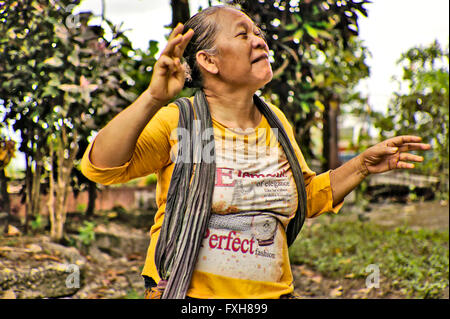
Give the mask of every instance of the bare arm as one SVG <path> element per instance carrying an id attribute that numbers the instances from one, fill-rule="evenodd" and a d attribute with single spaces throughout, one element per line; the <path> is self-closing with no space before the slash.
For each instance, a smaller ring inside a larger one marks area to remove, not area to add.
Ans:
<path id="1" fill-rule="evenodd" d="M 338 168 L 330 172 L 330 181 L 333 197 L 333 205 L 339 204 L 344 198 L 350 192 L 364 180 L 364 178 L 370 174 L 382 173 L 394 169 L 409 169 L 414 168 L 414 164 L 408 162 L 423 162 L 423 157 L 405 152 L 413 150 L 428 150 L 432 147 L 428 144 L 419 143 L 422 138 L 415 136 L 399 136 L 388 139 L 371 147 L 356 157 L 345 163 Z"/>
<path id="2" fill-rule="evenodd" d="M 128 107 L 121 112 L 102 129 L 95 138 L 95 142 L 91 150 L 90 159 L 94 165 L 101 168 L 116 167 L 126 163 L 132 156 L 138 138 L 145 126 L 156 113 L 162 105 L 155 101 L 148 91 L 146 90 L 139 98 Z"/>
<path id="3" fill-rule="evenodd" d="M 95 142 L 91 150 L 90 159 L 94 165 L 101 168 L 116 167 L 122 165 L 131 159 L 133 153 L 138 139 L 144 128 L 161 107 L 180 92 L 184 85 L 185 77 L 185 72 L 181 64 L 180 60 L 187 44 L 193 36 L 193 31 L 191 30 L 182 35 L 183 25 L 179 24 L 173 31 L 170 36 L 166 47 L 161 54 L 161 56 L 155 64 L 151 81 L 149 87 L 129 106 L 121 112 L 102 129 L 95 138 Z"/>

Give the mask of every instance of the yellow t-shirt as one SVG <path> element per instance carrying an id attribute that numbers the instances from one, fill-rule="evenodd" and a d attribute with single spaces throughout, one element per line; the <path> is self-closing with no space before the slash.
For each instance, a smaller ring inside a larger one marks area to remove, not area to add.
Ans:
<path id="1" fill-rule="evenodd" d="M 187 295 L 194 298 L 278 298 L 293 291 L 293 278 L 290 267 L 285 229 L 296 212 L 297 204 L 297 191 L 289 163 L 276 137 L 277 132 L 270 127 L 264 116 L 257 127 L 246 131 L 227 128 L 213 118 L 213 128 L 215 144 L 216 177 L 209 225 L 204 237 Z M 101 184 L 120 183 L 155 172 L 157 176 L 156 197 L 158 208 L 150 234 L 151 239 L 142 275 L 152 277 L 157 283 L 160 279 L 154 261 L 156 244 L 163 221 L 167 194 L 177 154 L 177 142 L 178 108 L 174 103 L 160 109 L 147 125 L 139 138 L 132 158 L 122 166 L 108 169 L 95 167 L 90 161 L 89 156 L 93 142 L 87 149 L 81 163 L 82 172 L 90 179 Z M 282 112 L 276 107 L 269 104 L 282 123 L 292 143 L 304 175 L 307 197 L 307 217 L 314 217 L 326 212 L 338 212 L 343 203 L 333 207 L 329 172 L 317 175 L 309 169 L 295 140 L 291 126 Z"/>

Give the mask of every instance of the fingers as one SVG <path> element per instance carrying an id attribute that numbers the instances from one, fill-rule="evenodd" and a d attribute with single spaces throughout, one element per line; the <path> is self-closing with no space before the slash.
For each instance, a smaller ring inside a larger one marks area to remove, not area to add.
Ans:
<path id="1" fill-rule="evenodd" d="M 412 151 L 423 150 L 427 150 L 431 149 L 431 145 L 430 144 L 420 143 L 408 143 L 403 145 L 398 148 L 400 152 Z"/>
<path id="2" fill-rule="evenodd" d="M 399 156 L 398 161 L 396 164 L 396 168 L 401 169 L 411 169 L 415 167 L 416 166 L 412 163 L 409 162 L 421 162 L 425 159 L 421 156 L 420 156 L 408 153 L 400 153 Z"/>
<path id="3" fill-rule="evenodd" d="M 423 150 L 427 150 L 431 149 L 431 144 L 421 143 L 422 138 L 418 136 L 406 135 L 404 136 L 400 136 L 394 137 L 385 141 L 386 153 L 390 153 L 393 154 L 397 152 L 419 151 Z"/>
<path id="4" fill-rule="evenodd" d="M 166 46 L 163 51 L 162 50 L 161 56 L 165 55 L 170 57 L 174 56 L 174 50 L 177 45 L 181 43 L 183 38 L 182 35 L 178 34 L 178 35 L 174 37 L 175 38 L 169 40 Z"/>
<path id="5" fill-rule="evenodd" d="M 422 151 L 431 149 L 431 144 L 421 143 L 421 137 L 408 135 L 391 138 L 377 144 L 368 149 L 363 153 L 373 172 L 383 172 L 394 169 L 411 169 L 415 167 L 414 163 L 424 162 L 424 158 L 421 156 L 409 153 L 407 151 Z"/>
<path id="6" fill-rule="evenodd" d="M 172 31 L 170 35 L 169 34 L 168 42 L 175 38 L 177 36 L 182 33 L 184 27 L 183 24 L 179 23 Z"/>
<path id="7" fill-rule="evenodd" d="M 399 169 L 411 169 L 415 167 L 414 164 L 400 161 L 398 162 L 397 163 L 396 168 Z"/>
<path id="8" fill-rule="evenodd" d="M 400 161 L 408 161 L 421 162 L 425 159 L 421 156 L 420 156 L 408 153 L 400 153 L 399 158 Z"/>
<path id="9" fill-rule="evenodd" d="M 177 47 L 180 51 L 178 56 L 181 57 L 183 54 L 185 49 L 189 42 L 192 38 L 194 34 L 194 30 L 190 29 L 183 35 L 183 37 L 181 42 Z"/>
<path id="10" fill-rule="evenodd" d="M 184 27 L 181 23 L 176 26 L 172 32 L 169 37 L 168 42 L 165 48 L 160 55 L 166 55 L 172 57 L 176 57 L 181 58 L 185 49 L 187 45 L 194 35 L 194 31 L 190 28 L 183 36 L 182 32 Z"/>
<path id="11" fill-rule="evenodd" d="M 169 36 L 167 45 L 166 46 L 162 52 L 161 55 L 166 55 L 171 56 L 170 52 L 172 52 L 174 47 L 179 43 L 182 41 L 181 36 L 180 36 L 184 27 L 180 22 L 173 30 Z"/>
<path id="12" fill-rule="evenodd" d="M 432 147 L 428 144 L 420 143 L 422 140 L 422 138 L 418 136 L 408 135 L 402 135 L 404 136 L 399 136 L 388 139 L 385 141 L 387 146 L 402 146 L 407 144 L 414 145 L 420 145 L 420 148 L 417 149 L 425 150 L 429 149 Z"/>
<path id="13" fill-rule="evenodd" d="M 163 72 L 159 74 L 163 76 L 173 74 L 179 72 L 182 68 L 181 63 L 179 58 L 173 58 L 173 59 L 165 55 L 162 55 L 159 59 L 157 63 L 158 65 L 155 69 L 155 70 L 159 69 Z"/>

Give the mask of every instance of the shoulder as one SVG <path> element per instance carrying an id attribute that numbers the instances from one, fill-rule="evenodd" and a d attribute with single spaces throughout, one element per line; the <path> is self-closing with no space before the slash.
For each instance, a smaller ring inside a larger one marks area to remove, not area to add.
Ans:
<path id="1" fill-rule="evenodd" d="M 171 103 L 166 106 L 162 107 L 155 115 L 154 118 L 159 120 L 160 121 L 165 122 L 170 125 L 173 121 L 178 121 L 179 111 L 177 106 L 175 103 Z"/>
<path id="2" fill-rule="evenodd" d="M 271 109 L 279 119 L 285 128 L 291 127 L 291 125 L 283 111 L 277 106 L 267 101 L 264 102 L 271 108 Z"/>
<path id="3" fill-rule="evenodd" d="M 177 105 L 173 102 L 159 109 L 158 111 L 149 123 L 148 126 L 159 125 L 163 126 L 166 129 L 170 131 L 178 127 L 179 109 Z M 193 97 L 189 98 L 192 102 Z"/>

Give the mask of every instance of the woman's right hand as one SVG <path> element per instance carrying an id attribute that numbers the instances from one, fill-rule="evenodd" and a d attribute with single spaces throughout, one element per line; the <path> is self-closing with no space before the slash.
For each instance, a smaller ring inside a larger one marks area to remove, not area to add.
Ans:
<path id="1" fill-rule="evenodd" d="M 160 105 L 164 105 L 181 91 L 185 82 L 185 70 L 181 63 L 181 59 L 184 51 L 188 43 L 194 34 L 194 30 L 190 29 L 183 35 L 182 32 L 184 28 L 183 24 L 179 23 L 172 32 L 169 37 L 168 42 L 160 57 L 154 65 L 153 74 L 148 89 L 148 91 L 153 99 Z"/>

